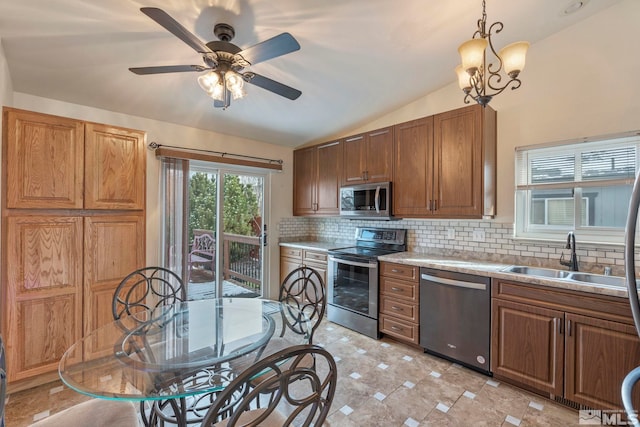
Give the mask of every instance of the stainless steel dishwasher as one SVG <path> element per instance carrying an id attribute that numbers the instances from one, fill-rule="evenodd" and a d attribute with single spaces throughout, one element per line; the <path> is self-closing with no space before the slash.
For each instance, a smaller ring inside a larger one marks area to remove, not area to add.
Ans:
<path id="1" fill-rule="evenodd" d="M 425 268 L 421 268 L 420 285 L 420 345 L 428 352 L 444 357 L 485 373 L 490 372 L 490 278 L 473 275 Z"/>

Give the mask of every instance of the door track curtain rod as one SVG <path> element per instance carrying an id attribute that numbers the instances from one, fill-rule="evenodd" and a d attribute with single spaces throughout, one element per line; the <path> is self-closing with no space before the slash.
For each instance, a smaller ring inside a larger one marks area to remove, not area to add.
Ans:
<path id="1" fill-rule="evenodd" d="M 150 142 L 148 148 L 155 151 L 156 157 L 165 157 L 190 160 L 200 160 L 212 162 L 254 167 L 263 168 L 273 170 L 282 171 L 283 160 L 279 159 L 271 159 L 253 156 L 201 149 L 178 147 Z"/>

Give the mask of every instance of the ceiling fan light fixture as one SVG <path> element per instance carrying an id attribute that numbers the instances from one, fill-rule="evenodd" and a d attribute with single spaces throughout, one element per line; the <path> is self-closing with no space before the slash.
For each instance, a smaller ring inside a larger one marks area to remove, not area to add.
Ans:
<path id="1" fill-rule="evenodd" d="M 235 100 L 243 98 L 246 94 L 244 88 L 244 81 L 243 77 L 239 74 L 233 71 L 229 71 L 225 73 L 224 79 L 227 89 L 230 91 L 233 98 Z"/>
<path id="2" fill-rule="evenodd" d="M 199 76 L 197 80 L 201 88 L 206 92 L 211 95 L 214 91 L 220 80 L 220 76 L 214 71 L 211 71 Z"/>

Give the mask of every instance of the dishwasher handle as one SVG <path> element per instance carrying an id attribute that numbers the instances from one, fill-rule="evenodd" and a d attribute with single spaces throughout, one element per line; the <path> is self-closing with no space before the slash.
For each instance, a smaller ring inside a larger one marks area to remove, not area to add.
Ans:
<path id="1" fill-rule="evenodd" d="M 422 273 L 421 275 L 421 279 L 427 281 L 439 284 L 450 286 L 472 289 L 482 290 L 486 290 L 487 286 L 485 283 L 469 282 L 468 281 L 456 280 L 438 277 Z"/>

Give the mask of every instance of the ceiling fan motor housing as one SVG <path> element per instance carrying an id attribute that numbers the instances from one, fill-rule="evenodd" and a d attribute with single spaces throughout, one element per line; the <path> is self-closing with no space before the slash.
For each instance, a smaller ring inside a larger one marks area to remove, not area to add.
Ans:
<path id="1" fill-rule="evenodd" d="M 235 36 L 235 32 L 234 28 L 230 25 L 225 23 L 220 23 L 215 25 L 213 30 L 214 34 L 219 40 L 228 42 L 232 40 Z"/>

